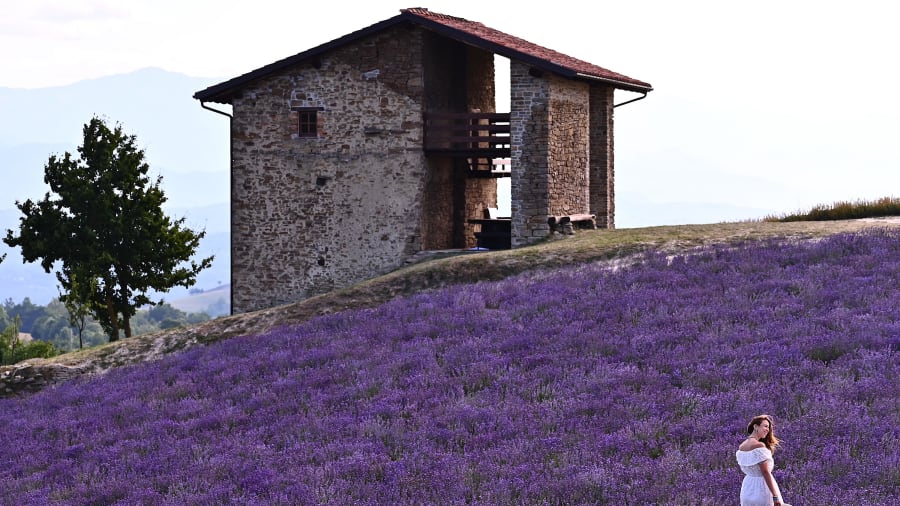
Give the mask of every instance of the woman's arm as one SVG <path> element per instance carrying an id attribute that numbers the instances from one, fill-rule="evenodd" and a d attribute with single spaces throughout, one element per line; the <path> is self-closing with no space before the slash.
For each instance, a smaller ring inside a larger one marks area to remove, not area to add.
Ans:
<path id="1" fill-rule="evenodd" d="M 780 489 L 771 471 L 771 465 L 769 460 L 765 460 L 759 464 L 763 477 L 768 487 L 772 494 L 773 498 L 778 498 L 775 502 L 776 505 L 787 506 L 791 506 L 784 502 Z"/>

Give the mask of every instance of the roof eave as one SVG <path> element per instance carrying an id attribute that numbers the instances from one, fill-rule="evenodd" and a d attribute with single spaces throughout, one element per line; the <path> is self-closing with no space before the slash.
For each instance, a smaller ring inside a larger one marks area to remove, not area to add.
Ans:
<path id="1" fill-rule="evenodd" d="M 269 64 L 247 73 L 199 91 L 194 94 L 193 98 L 203 102 L 212 102 L 228 104 L 240 87 L 255 80 L 277 72 L 283 69 L 312 59 L 328 51 L 345 45 L 353 41 L 381 31 L 406 20 L 406 16 L 401 14 L 338 38 L 297 54 Z"/>
<path id="2" fill-rule="evenodd" d="M 456 40 L 532 66 L 564 77 L 602 82 L 619 89 L 644 93 L 652 91 L 652 86 L 646 83 L 640 84 L 577 72 L 571 69 L 485 39 L 435 21 L 403 11 L 398 15 L 308 50 L 272 63 L 242 75 L 196 92 L 192 97 L 202 102 L 212 102 L 229 104 L 236 93 L 243 85 L 286 68 L 312 59 L 321 54 L 403 22 L 409 22 Z"/>
<path id="3" fill-rule="evenodd" d="M 574 77 L 579 78 L 606 83 L 618 89 L 642 93 L 648 93 L 654 90 L 650 84 L 639 85 L 634 83 L 625 82 L 608 78 L 582 73 L 575 73 Z"/>
<path id="4" fill-rule="evenodd" d="M 409 18 L 412 22 L 445 36 L 510 59 L 516 60 L 548 72 L 554 73 L 564 77 L 603 82 L 619 89 L 644 93 L 652 91 L 653 87 L 645 83 L 639 84 L 598 76 L 576 72 L 571 69 L 528 54 L 445 25 L 431 20 L 409 14 Z"/>

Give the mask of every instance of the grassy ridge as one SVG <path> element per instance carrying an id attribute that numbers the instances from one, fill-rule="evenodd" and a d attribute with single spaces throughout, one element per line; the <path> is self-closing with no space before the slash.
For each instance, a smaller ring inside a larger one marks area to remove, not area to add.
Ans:
<path id="1" fill-rule="evenodd" d="M 188 327 L 172 329 L 155 334 L 143 335 L 81 351 L 69 353 L 47 360 L 30 360 L 33 371 L 39 371 L 51 383 L 84 374 L 97 374 L 119 366 L 143 362 L 191 347 L 242 335 L 263 333 L 278 326 L 305 321 L 316 316 L 357 308 L 371 308 L 397 297 L 432 289 L 487 280 L 498 280 L 521 273 L 595 262 L 628 262 L 633 255 L 652 250 L 674 253 L 712 244 L 735 244 L 775 237 L 787 240 L 799 240 L 896 225 L 887 221 L 834 221 L 777 223 L 773 222 L 750 222 L 588 231 L 560 240 L 552 240 L 521 249 L 426 259 L 420 262 L 362 283 L 296 303 L 217 319 Z M 15 367 L 0 367 L 0 383 L 13 387 L 2 375 L 14 372 Z"/>

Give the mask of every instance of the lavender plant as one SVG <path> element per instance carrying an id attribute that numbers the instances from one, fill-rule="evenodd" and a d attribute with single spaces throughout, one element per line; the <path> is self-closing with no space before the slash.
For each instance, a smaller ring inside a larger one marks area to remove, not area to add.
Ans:
<path id="1" fill-rule="evenodd" d="M 772 413 L 783 445 L 775 472 L 789 503 L 807 505 L 892 504 L 900 494 L 900 317 L 900 233 L 886 230 L 801 243 L 774 241 L 708 249 L 674 258 L 652 253 L 635 266 L 615 271 L 598 264 L 524 275 L 502 281 L 449 288 L 391 302 L 376 309 L 334 314 L 258 336 L 236 338 L 88 380 L 76 381 L 23 399 L 0 400 L 0 502 L 7 504 L 327 504 L 534 504 L 715 505 L 735 503 L 742 477 L 732 457 L 747 419 L 759 413 Z"/>

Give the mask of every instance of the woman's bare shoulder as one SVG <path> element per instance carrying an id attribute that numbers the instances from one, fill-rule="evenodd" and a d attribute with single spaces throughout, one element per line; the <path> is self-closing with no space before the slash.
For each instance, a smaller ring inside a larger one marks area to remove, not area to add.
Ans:
<path id="1" fill-rule="evenodd" d="M 751 451 L 755 449 L 761 448 L 766 446 L 761 441 L 757 440 L 748 439 L 743 442 L 739 447 L 739 451 Z"/>

